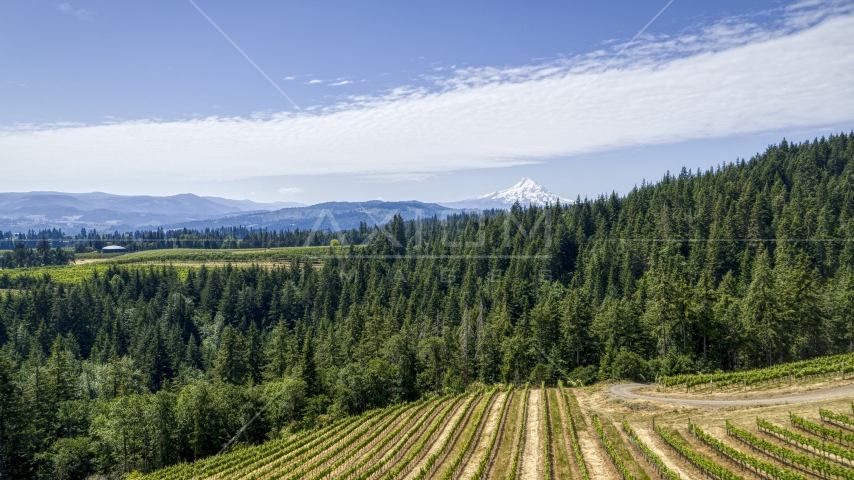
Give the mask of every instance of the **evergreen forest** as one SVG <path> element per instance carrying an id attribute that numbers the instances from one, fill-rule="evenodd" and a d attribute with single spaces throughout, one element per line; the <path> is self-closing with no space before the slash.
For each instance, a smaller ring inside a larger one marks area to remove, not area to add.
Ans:
<path id="1" fill-rule="evenodd" d="M 614 378 L 653 381 L 660 375 L 739 370 L 854 351 L 854 132 L 797 144 L 785 141 L 756 156 L 703 171 L 684 170 L 638 186 L 623 197 L 615 193 L 550 207 L 515 206 L 510 210 L 415 221 L 396 219 L 379 229 L 360 231 L 371 243 L 357 246 L 354 231 L 327 235 L 350 250 L 294 260 L 287 266 L 246 265 L 179 269 L 167 265 L 135 268 L 113 265 L 69 286 L 38 277 L 0 292 L 0 478 L 78 478 L 98 473 L 114 477 L 214 455 L 240 431 L 236 444 L 255 444 L 371 409 L 436 394 L 464 392 L 474 385 L 588 383 Z M 57 251 L 43 246 L 29 253 L 43 264 Z"/>
<path id="2" fill-rule="evenodd" d="M 343 234 L 352 242 L 357 244 L 364 243 L 375 236 L 375 230 L 362 221 L 360 227 L 340 232 L 334 232 L 327 230 L 288 230 L 282 231 L 241 227 L 223 227 L 201 230 L 184 228 L 171 230 L 160 228 L 153 230 L 139 230 L 132 232 L 100 232 L 95 229 L 89 230 L 83 229 L 75 235 L 68 235 L 60 229 L 48 229 L 16 233 L 0 231 L 0 250 L 12 250 L 28 247 L 37 247 L 46 239 L 56 246 L 71 249 L 76 253 L 90 253 L 109 245 L 117 245 L 125 247 L 129 251 L 137 251 L 171 249 L 247 249 L 326 245 L 337 235 Z"/>

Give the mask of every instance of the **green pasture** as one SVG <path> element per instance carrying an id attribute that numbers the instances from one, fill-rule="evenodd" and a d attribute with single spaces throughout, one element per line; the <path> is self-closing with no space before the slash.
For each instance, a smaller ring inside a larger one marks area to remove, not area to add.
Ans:
<path id="1" fill-rule="evenodd" d="M 132 268 L 155 268 L 159 265 L 174 265 L 181 276 L 185 277 L 190 268 L 195 268 L 192 264 L 196 263 L 200 265 L 214 263 L 249 264 L 273 262 L 286 262 L 305 257 L 328 255 L 344 255 L 349 251 L 349 247 L 312 246 L 314 247 L 288 247 L 264 249 L 174 249 L 152 250 L 122 254 L 86 254 L 78 256 L 78 260 L 104 260 L 72 265 L 0 270 L 0 276 L 7 276 L 11 280 L 23 277 L 38 278 L 48 274 L 52 280 L 59 283 L 72 283 L 91 277 L 95 271 L 102 272 L 112 265 L 119 265 Z"/>
<path id="2" fill-rule="evenodd" d="M 222 262 L 242 263 L 286 261 L 305 256 L 314 256 L 334 254 L 341 255 L 348 253 L 348 247 L 310 246 L 312 247 L 287 247 L 264 249 L 175 249 L 153 250 L 124 254 L 111 261 L 117 264 L 147 263 Z"/>

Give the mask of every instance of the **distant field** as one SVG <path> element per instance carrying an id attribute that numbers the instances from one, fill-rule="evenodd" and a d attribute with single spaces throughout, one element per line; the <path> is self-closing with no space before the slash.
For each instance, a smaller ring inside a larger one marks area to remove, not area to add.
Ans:
<path id="1" fill-rule="evenodd" d="M 266 249 L 183 249 L 151 250 L 126 254 L 110 259 L 115 263 L 120 264 L 161 262 L 262 262 L 285 261 L 304 256 L 327 255 L 331 253 L 338 255 L 346 254 L 350 247 L 343 247 L 313 246 L 314 247 L 289 247 Z"/>
<path id="2" fill-rule="evenodd" d="M 349 247 L 290 247 L 267 249 L 181 249 L 153 250 L 123 254 L 83 254 L 75 265 L 0 270 L 0 277 L 7 275 L 10 280 L 25 277 L 38 278 L 48 274 L 53 281 L 60 283 L 73 283 L 92 276 L 93 272 L 106 270 L 110 265 L 119 265 L 134 268 L 146 268 L 159 265 L 171 265 L 178 269 L 181 276 L 185 276 L 189 269 L 203 265 L 214 266 L 222 266 L 226 264 L 234 264 L 289 265 L 293 260 L 307 257 L 333 254 L 344 255 L 349 251 Z"/>
<path id="3" fill-rule="evenodd" d="M 91 278 L 95 271 L 102 272 L 106 271 L 112 262 L 101 262 L 64 266 L 58 266 L 18 269 L 0 270 L 0 278 L 7 276 L 11 280 L 27 277 L 34 278 L 38 278 L 48 275 L 53 282 L 68 284 Z M 187 266 L 175 266 L 179 274 L 182 278 L 186 278 L 187 273 L 191 267 Z M 154 268 L 150 265 L 140 264 L 138 265 L 128 265 L 127 268 Z"/>
<path id="4" fill-rule="evenodd" d="M 114 258 L 125 254 L 120 253 L 114 253 L 104 254 L 97 252 L 89 252 L 85 253 L 75 253 L 75 259 L 103 259 Z M 74 249 L 68 249 L 73 250 Z"/>

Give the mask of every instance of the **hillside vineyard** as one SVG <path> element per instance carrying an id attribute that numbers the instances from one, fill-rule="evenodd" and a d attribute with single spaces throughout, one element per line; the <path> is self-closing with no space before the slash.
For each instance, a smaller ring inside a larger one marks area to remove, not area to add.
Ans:
<path id="1" fill-rule="evenodd" d="M 351 478 L 400 478 L 423 467 L 431 478 L 528 468 L 535 457 L 538 475 L 555 475 L 563 460 L 577 478 L 584 478 L 587 440 L 612 445 L 599 453 L 641 458 L 637 463 L 608 462 L 640 479 L 642 447 L 616 442 L 628 430 L 611 419 L 589 417 L 577 450 L 569 413 L 571 389 L 557 389 L 559 382 L 583 384 L 609 379 L 694 381 L 678 375 L 752 369 L 853 351 L 854 340 L 854 132 L 801 144 L 780 143 L 759 156 L 702 172 L 682 171 L 628 192 L 544 208 L 532 207 L 415 222 L 396 217 L 367 246 L 330 249 L 280 265 L 246 264 L 211 267 L 110 265 L 69 282 L 56 282 L 42 271 L 0 270 L 0 431 L 3 478 L 145 472 L 213 456 L 267 405 L 230 448 L 255 445 L 242 460 L 211 460 L 220 468 L 248 473 L 269 448 L 305 453 L 274 468 L 295 478 L 327 475 Z M 706 465 L 683 439 L 663 428 L 660 437 L 691 462 Z M 484 463 L 497 424 L 505 425 L 494 448 L 507 465 Z M 447 448 L 439 449 L 442 438 L 424 432 L 445 432 L 461 418 Z M 705 439 L 703 427 L 684 424 L 681 435 Z M 743 445 L 754 442 L 737 427 L 723 431 Z M 769 475 L 760 462 L 784 465 L 764 455 L 754 467 Z M 809 469 L 798 456 L 784 461 Z M 566 448 L 560 454 L 548 449 L 558 441 Z M 718 448 L 710 435 L 702 450 Z"/>
<path id="2" fill-rule="evenodd" d="M 592 478 L 633 480 L 659 477 L 669 480 L 682 479 L 688 470 L 693 475 L 732 480 L 757 476 L 782 480 L 804 480 L 808 477 L 854 479 L 854 450 L 850 450 L 851 435 L 822 424 L 851 426 L 848 415 L 819 408 L 819 418 L 807 407 L 800 407 L 810 419 L 791 412 L 786 423 L 755 417 L 755 425 L 740 426 L 718 417 L 704 428 L 690 420 L 683 425 L 636 419 L 616 423 L 604 416 L 587 417 L 580 408 L 573 389 L 564 388 L 559 381 L 557 388 L 537 388 L 477 387 L 462 395 L 428 396 L 420 400 L 369 411 L 361 416 L 345 418 L 321 428 L 270 441 L 259 446 L 239 449 L 213 457 L 158 470 L 148 475 L 131 474 L 131 478 L 158 480 L 202 478 L 293 479 L 355 478 L 360 479 L 451 479 L 537 479 Z"/>

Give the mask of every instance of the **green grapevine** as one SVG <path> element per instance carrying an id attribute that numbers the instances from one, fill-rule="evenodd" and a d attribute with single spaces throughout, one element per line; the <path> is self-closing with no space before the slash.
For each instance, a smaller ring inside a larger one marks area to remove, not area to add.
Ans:
<path id="1" fill-rule="evenodd" d="M 383 477 L 383 480 L 393 480 L 408 467 L 411 462 L 419 455 L 420 455 L 431 439 L 433 435 L 444 422 L 446 418 L 463 397 L 465 395 L 460 395 L 453 400 L 432 423 L 428 430 L 421 438 L 414 448 L 411 449 L 408 455 Z"/>
<path id="2" fill-rule="evenodd" d="M 847 416 L 841 413 L 837 413 L 827 410 L 823 409 L 819 409 L 820 417 L 823 422 L 833 423 L 848 429 L 854 429 L 854 420 Z"/>
<path id="3" fill-rule="evenodd" d="M 654 429 L 661 439 L 670 447 L 688 461 L 701 471 L 714 477 L 720 480 L 744 480 L 742 476 L 737 475 L 718 463 L 709 459 L 703 455 L 695 451 L 688 446 L 680 443 L 671 435 L 666 432 L 658 425 L 654 425 Z"/>
<path id="4" fill-rule="evenodd" d="M 785 463 L 814 473 L 818 472 L 824 476 L 832 475 L 849 480 L 854 480 L 854 472 L 821 459 L 814 458 L 777 445 L 766 440 L 758 438 L 749 432 L 738 428 L 727 422 L 727 432 L 752 448 L 760 451 Z M 781 473 L 766 471 L 776 478 L 785 479 L 805 478 L 796 474 L 780 469 Z"/>
<path id="5" fill-rule="evenodd" d="M 541 417 L 544 433 L 544 480 L 551 480 L 552 461 L 551 448 L 552 441 L 551 436 L 549 402 L 548 393 L 543 382 L 541 385 L 543 400 L 543 408 L 541 408 Z"/>
<path id="6" fill-rule="evenodd" d="M 285 474 L 287 468 L 284 468 L 305 458 L 311 458 L 326 450 L 336 444 L 342 441 L 351 441 L 374 428 L 381 422 L 388 422 L 392 421 L 403 412 L 402 406 L 398 406 L 397 408 L 386 408 L 382 415 L 367 423 L 359 426 L 362 427 L 357 431 L 347 431 L 338 433 L 334 437 L 327 439 L 321 443 L 313 443 L 302 448 L 291 451 L 274 462 L 266 465 L 257 471 L 252 473 L 248 478 L 256 479 L 275 471 L 273 478 L 279 477 Z M 391 416 L 391 420 L 387 420 Z"/>
<path id="7" fill-rule="evenodd" d="M 618 454 L 616 450 L 607 437 L 599 421 L 599 417 L 594 415 L 592 419 L 595 428 L 601 443 L 608 454 L 612 462 L 624 480 L 635 480 L 635 478 L 627 469 Z"/>
<path id="8" fill-rule="evenodd" d="M 722 454 L 771 478 L 781 480 L 806 480 L 805 477 L 778 467 L 772 463 L 765 462 L 731 447 L 718 439 L 704 432 L 700 427 L 693 424 L 689 424 L 689 429 L 695 436 L 715 450 Z M 738 430 L 731 430 L 731 424 L 727 421 L 727 433 L 741 439 L 738 435 Z M 749 432 L 743 432 L 749 435 Z"/>
<path id="9" fill-rule="evenodd" d="M 666 387 L 684 385 L 688 389 L 702 385 L 709 385 L 713 388 L 721 388 L 732 385 L 740 385 L 747 386 L 789 378 L 795 379 L 828 374 L 854 372 L 854 353 L 822 357 L 758 369 L 734 372 L 725 372 L 706 374 L 685 374 L 660 377 L 660 383 Z"/>
<path id="10" fill-rule="evenodd" d="M 447 447 L 453 438 L 457 430 L 466 418 L 468 413 L 476 399 L 481 395 L 478 393 L 470 397 L 463 410 L 452 426 L 447 436 L 444 441 L 436 452 L 429 456 L 426 463 L 415 477 L 414 480 L 422 480 L 431 472 L 433 467 L 440 456 Z"/>
<path id="11" fill-rule="evenodd" d="M 478 434 L 479 427 L 488 411 L 492 400 L 497 392 L 497 389 L 493 389 L 485 401 L 483 406 L 479 411 L 473 422 L 473 427 L 471 432 L 466 439 L 457 455 L 440 478 L 442 480 L 449 480 L 453 477 L 469 449 L 472 445 Z"/>
<path id="12" fill-rule="evenodd" d="M 498 437 L 501 432 L 503 424 L 501 421 L 505 416 L 512 394 L 512 388 L 505 395 L 499 415 L 499 423 L 492 435 L 490 441 L 484 454 L 478 465 L 478 468 L 470 480 L 479 480 L 483 477 L 490 460 L 492 452 L 496 444 Z"/>
<path id="13" fill-rule="evenodd" d="M 653 464 L 663 477 L 669 480 L 679 480 L 680 476 L 669 468 L 661 459 L 658 455 L 649 448 L 634 432 L 626 420 L 623 420 L 622 425 L 630 440 L 642 453 L 649 462 Z"/>
<path id="14" fill-rule="evenodd" d="M 375 440 L 381 437 L 383 438 L 369 454 L 363 455 L 359 461 L 340 476 L 343 478 L 357 471 L 369 461 L 406 426 L 409 421 L 426 407 L 427 403 L 423 403 L 419 406 L 414 407 L 406 411 L 401 411 L 384 424 L 363 438 L 354 438 L 337 447 L 332 451 L 313 463 L 293 473 L 286 478 L 290 480 L 294 480 L 298 478 L 304 478 L 328 460 L 334 458 L 340 453 L 347 452 L 331 465 L 322 470 L 311 478 L 322 478 L 332 472 L 352 458 L 363 449 L 374 444 Z M 401 420 L 391 433 L 386 430 L 397 422 Z M 361 440 L 355 447 L 351 447 L 357 440 Z"/>
<path id="15" fill-rule="evenodd" d="M 831 443 L 821 442 L 810 437 L 806 437 L 790 430 L 780 427 L 757 417 L 757 425 L 759 429 L 770 433 L 785 440 L 789 443 L 793 443 L 797 446 L 806 450 L 810 447 L 816 452 L 820 454 L 829 454 L 834 455 L 838 458 L 850 461 L 854 461 L 854 452 L 843 448 Z"/>
<path id="16" fill-rule="evenodd" d="M 589 480 L 589 478 L 583 456 L 580 447 L 577 434 L 577 430 L 575 425 L 575 421 L 570 408 L 570 397 L 572 393 L 561 386 L 560 389 L 564 397 L 565 413 L 568 419 L 567 426 L 570 432 L 573 450 L 582 478 L 582 480 Z"/>
<path id="17" fill-rule="evenodd" d="M 508 480 L 515 480 L 521 455 L 522 446 L 525 430 L 527 418 L 529 385 L 526 384 L 523 396 L 523 408 L 520 422 L 515 444 L 515 451 L 510 472 L 508 476 Z"/>
<path id="18" fill-rule="evenodd" d="M 432 415 L 444 401 L 444 399 L 441 401 L 437 401 L 419 420 L 414 426 L 408 429 L 401 439 L 396 442 L 396 446 L 386 453 L 383 458 L 367 470 L 356 477 L 358 480 L 365 480 L 372 477 L 375 473 L 379 471 L 397 456 L 399 452 L 405 448 L 411 438 L 417 434 L 430 418 Z M 319 476 L 316 478 L 324 478 Z"/>
<path id="19" fill-rule="evenodd" d="M 812 422 L 804 418 L 790 412 L 790 420 L 793 425 L 804 430 L 831 440 L 841 444 L 845 444 L 854 445 L 854 434 L 847 432 L 826 427 L 823 425 Z"/>

